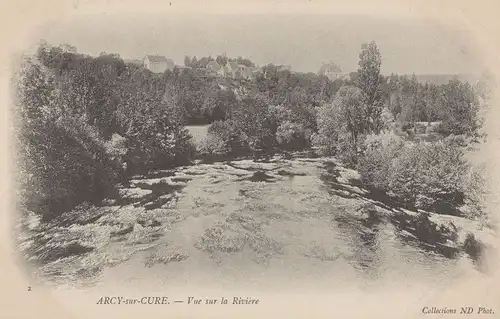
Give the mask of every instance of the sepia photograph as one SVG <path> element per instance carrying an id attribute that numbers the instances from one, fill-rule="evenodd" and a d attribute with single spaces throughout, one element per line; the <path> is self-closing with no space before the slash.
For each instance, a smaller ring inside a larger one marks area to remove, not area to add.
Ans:
<path id="1" fill-rule="evenodd" d="M 486 63 L 473 33 L 464 25 L 443 23 L 417 16 L 383 16 L 336 12 L 289 14 L 274 12 L 221 14 L 203 10 L 209 4 L 192 3 L 193 12 L 169 13 L 178 3 L 161 2 L 165 12 L 158 12 L 145 1 L 141 12 L 126 14 L 108 11 L 102 14 L 76 14 L 46 25 L 29 44 L 11 60 L 10 84 L 12 105 L 13 189 L 12 240 L 18 265 L 33 289 L 97 291 L 110 286 L 137 291 L 189 286 L 224 289 L 244 288 L 250 291 L 268 291 L 414 289 L 428 295 L 436 294 L 469 275 L 488 279 L 497 268 L 486 260 L 496 254 L 497 219 L 488 198 L 492 194 L 491 178 L 484 147 L 494 136 L 488 135 L 486 121 L 496 87 L 495 71 Z M 459 314 L 464 304 L 429 304 L 409 312 L 434 315 Z M 262 296 L 225 296 L 232 305 L 264 303 Z M 196 297 L 170 295 L 171 303 L 195 304 Z M 494 314 L 493 305 L 473 305 L 474 313 Z M 92 304 L 113 301 L 101 298 Z M 155 303 L 147 298 L 137 303 Z"/>

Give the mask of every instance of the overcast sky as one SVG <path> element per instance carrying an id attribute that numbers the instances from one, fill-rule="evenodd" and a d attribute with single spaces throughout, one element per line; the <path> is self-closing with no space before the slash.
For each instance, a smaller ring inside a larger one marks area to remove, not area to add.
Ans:
<path id="1" fill-rule="evenodd" d="M 210 15 L 200 16 L 172 15 L 127 17 L 107 14 L 83 17 L 60 23 L 50 28 L 50 32 L 43 35 L 46 40 L 54 44 L 66 43 L 76 46 L 79 52 L 96 55 L 102 52 L 117 53 L 126 58 L 141 58 L 146 54 L 160 54 L 171 58 L 178 64 L 183 64 L 185 54 L 200 57 L 210 55 L 215 56 L 225 51 L 229 57 L 243 56 L 249 58 L 259 65 L 270 63 L 279 64 L 290 64 L 296 70 L 317 72 L 323 62 L 334 61 L 347 73 L 357 68 L 358 56 L 362 43 L 373 40 L 378 44 L 383 59 L 382 73 L 448 74 L 453 73 L 474 73 L 480 71 L 480 58 L 475 54 L 473 43 L 465 30 L 437 26 L 424 21 L 404 19 L 379 19 L 362 16 L 310 15 L 293 16 L 289 15 Z"/>

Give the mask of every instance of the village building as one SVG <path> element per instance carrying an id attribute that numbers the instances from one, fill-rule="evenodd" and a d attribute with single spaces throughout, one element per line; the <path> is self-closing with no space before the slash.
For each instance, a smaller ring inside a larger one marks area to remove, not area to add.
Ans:
<path id="1" fill-rule="evenodd" d="M 221 77 L 227 77 L 229 73 L 227 66 L 221 66 L 219 70 L 217 71 L 217 75 Z"/>
<path id="2" fill-rule="evenodd" d="M 248 80 L 256 78 L 257 74 L 261 72 L 261 69 L 256 67 L 249 67 L 245 65 L 241 64 L 234 61 L 229 61 L 224 65 L 219 64 L 217 61 L 210 61 L 206 66 L 206 70 L 211 73 L 219 77 L 227 77 L 237 79 L 246 79 Z"/>
<path id="3" fill-rule="evenodd" d="M 228 61 L 226 65 L 227 71 L 227 76 L 237 79 L 241 77 L 241 73 L 240 68 L 237 62 L 232 61 Z"/>
<path id="4" fill-rule="evenodd" d="M 167 57 L 156 55 L 147 55 L 144 59 L 144 67 L 154 73 L 162 73 L 166 71 L 167 70 L 173 70 L 175 66 L 174 62 L 170 59 L 165 58 Z"/>
<path id="5" fill-rule="evenodd" d="M 241 77 L 248 80 L 249 79 L 251 79 L 252 75 L 252 70 L 251 68 L 244 65 L 239 65 L 240 70 L 241 74 Z"/>
<path id="6" fill-rule="evenodd" d="M 338 79 L 341 79 L 345 77 L 345 75 L 339 66 L 332 62 L 331 63 L 325 64 L 322 65 L 318 73 L 319 75 L 326 76 L 330 81 L 334 81 Z"/>
<path id="7" fill-rule="evenodd" d="M 277 68 L 277 70 L 278 72 L 289 71 L 291 72 L 292 71 L 292 67 L 289 65 L 279 65 Z"/>
<path id="8" fill-rule="evenodd" d="M 190 67 L 189 67 L 181 65 L 175 65 L 177 66 L 173 67 L 179 71 L 179 74 L 181 74 L 192 68 Z"/>
<path id="9" fill-rule="evenodd" d="M 217 74 L 222 67 L 221 66 L 218 62 L 214 61 L 211 61 L 207 64 L 206 69 L 213 73 Z"/>

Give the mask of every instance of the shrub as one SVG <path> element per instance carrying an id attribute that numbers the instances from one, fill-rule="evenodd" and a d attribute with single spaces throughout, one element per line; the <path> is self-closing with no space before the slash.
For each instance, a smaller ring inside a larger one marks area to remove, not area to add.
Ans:
<path id="1" fill-rule="evenodd" d="M 241 132 L 241 136 L 252 151 L 264 150 L 266 152 L 271 150 L 275 144 L 275 140 L 277 127 L 277 122 L 274 108 L 268 104 L 266 99 L 258 95 L 252 98 L 247 97 L 243 98 L 241 102 L 237 104 L 232 113 L 232 122 L 239 132 Z"/>
<path id="2" fill-rule="evenodd" d="M 466 195 L 465 200 L 465 211 L 464 215 L 470 219 L 480 219 L 482 223 L 488 223 L 488 215 L 486 214 L 487 192 L 486 182 L 484 172 L 484 167 L 473 166 L 468 173 L 464 178 L 464 187 Z"/>
<path id="3" fill-rule="evenodd" d="M 433 143 L 401 141 L 394 137 L 390 137 L 386 141 L 383 136 L 376 138 L 369 138 L 365 145 L 366 149 L 358 167 L 363 181 L 368 184 L 389 193 L 411 207 L 450 214 L 458 214 L 458 208 L 464 204 L 468 195 L 467 184 L 467 177 L 470 172 L 470 167 L 464 158 L 463 149 L 456 139 L 448 139 Z"/>
<path id="4" fill-rule="evenodd" d="M 287 121 L 279 126 L 277 130 L 276 137 L 278 143 L 281 147 L 285 149 L 292 150 L 302 149 L 308 146 L 309 142 L 308 135 L 302 124 L 295 123 Z"/>
<path id="5" fill-rule="evenodd" d="M 23 208 L 43 215 L 44 218 L 49 219 L 85 201 L 96 202 L 114 194 L 114 187 L 121 177 L 121 166 L 107 150 L 103 141 L 99 139 L 94 130 L 81 122 L 68 118 L 53 122 L 47 122 L 44 126 L 28 131 L 24 130 L 21 142 L 22 179 L 20 186 L 22 190 L 22 196 L 20 200 Z"/>
<path id="6" fill-rule="evenodd" d="M 208 129 L 208 134 L 211 134 L 219 137 L 223 140 L 229 142 L 233 140 L 236 140 L 240 134 L 233 121 L 229 120 L 225 120 L 227 121 L 216 121 L 211 124 Z"/>
<path id="7" fill-rule="evenodd" d="M 114 133 L 113 135 L 112 133 L 111 139 L 105 143 L 106 148 L 108 153 L 112 155 L 114 159 L 115 159 L 121 162 L 123 158 L 127 153 L 127 139 L 123 137 L 118 134 Z"/>
<path id="8" fill-rule="evenodd" d="M 15 135 L 18 164 L 18 202 L 22 211 L 32 211 L 49 219 L 85 201 L 96 202 L 114 194 L 116 182 L 121 178 L 121 165 L 113 156 L 100 136 L 96 127 L 90 126 L 83 115 L 68 110 L 68 105 L 55 82 L 57 79 L 52 72 L 27 58 L 21 65 L 20 71 L 13 79 L 16 86 L 16 113 L 17 119 Z"/>
<path id="9" fill-rule="evenodd" d="M 349 133 L 341 132 L 338 137 L 337 150 L 337 155 L 340 160 L 346 167 L 354 169 L 359 162 L 360 156 L 362 153 L 362 149 L 364 141 L 364 135 L 360 135 L 354 142 L 351 138 Z"/>
<path id="10" fill-rule="evenodd" d="M 368 135 L 364 143 L 364 154 L 359 161 L 358 168 L 363 182 L 366 184 L 379 189 L 386 189 L 391 167 L 391 162 L 397 155 L 397 151 L 401 149 L 403 145 L 403 140 L 398 136 L 391 132 L 392 133 L 383 133 L 379 135 Z"/>
<path id="11" fill-rule="evenodd" d="M 472 259 L 477 262 L 479 260 L 485 249 L 485 245 L 480 241 L 475 238 L 474 234 L 470 233 L 468 233 L 462 245 L 462 248 L 471 258 Z"/>
<path id="12" fill-rule="evenodd" d="M 434 143 L 410 143 L 406 144 L 401 153 L 392 163 L 389 187 L 395 194 L 400 196 L 410 203 L 421 209 L 446 210 L 463 204 L 464 196 L 464 178 L 468 171 L 469 167 L 463 156 L 464 156 L 463 150 L 451 142 L 442 141 Z"/>
<path id="13" fill-rule="evenodd" d="M 222 158 L 227 156 L 231 153 L 231 149 L 225 140 L 219 136 L 214 134 L 210 134 L 202 140 L 199 147 L 197 151 L 201 157 L 213 159 L 218 158 Z"/>
<path id="14" fill-rule="evenodd" d="M 236 125 L 236 123 L 230 120 L 224 121 L 217 121 L 211 124 L 208 129 L 208 135 L 204 140 L 200 149 L 200 155 L 209 157 L 214 156 L 218 157 L 223 156 L 223 157 L 230 156 L 241 156 L 247 154 L 249 150 L 247 141 L 243 137 L 241 130 Z"/>
<path id="15" fill-rule="evenodd" d="M 128 143 L 128 151 L 126 157 L 131 172 L 141 172 L 156 169 L 161 169 L 170 168 L 176 165 L 183 165 L 188 164 L 195 150 L 189 130 L 182 125 L 175 117 L 170 115 L 160 104 L 154 104 L 144 110 L 143 114 L 136 117 L 130 129 L 127 133 Z"/>
<path id="16" fill-rule="evenodd" d="M 318 109 L 317 116 L 318 133 L 313 134 L 312 139 L 313 145 L 318 148 L 319 153 L 326 156 L 337 155 L 338 151 L 338 145 L 340 137 L 340 123 L 342 119 L 339 114 L 338 109 L 334 104 L 325 104 Z"/>
<path id="17" fill-rule="evenodd" d="M 440 106 L 439 112 L 442 122 L 439 128 L 441 133 L 448 135 L 452 134 L 459 135 L 467 135 L 468 137 L 477 138 L 481 136 L 480 130 L 483 124 L 483 120 L 479 114 L 480 107 L 478 97 L 474 91 L 473 87 L 467 83 L 463 83 L 457 79 L 453 79 L 447 84 L 443 86 L 443 94 L 441 94 L 438 102 Z"/>

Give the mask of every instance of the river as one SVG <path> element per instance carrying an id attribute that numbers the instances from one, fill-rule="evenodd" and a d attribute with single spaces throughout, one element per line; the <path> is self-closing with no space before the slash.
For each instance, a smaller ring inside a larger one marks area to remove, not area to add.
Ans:
<path id="1" fill-rule="evenodd" d="M 146 286 L 151 287 L 193 285 L 219 288 L 242 286 L 252 289 L 305 289 L 361 287 L 365 289 L 404 282 L 411 286 L 445 287 L 468 272 L 480 272 L 477 263 L 455 245 L 445 239 L 440 243 L 423 243 L 411 228 L 406 229 L 391 208 L 376 201 L 358 187 L 356 172 L 344 168 L 330 158 L 310 158 L 297 156 L 291 159 L 276 157 L 266 162 L 247 160 L 192 165 L 153 173 L 148 176 L 136 176 L 120 189 L 121 201 L 105 201 L 101 206 L 83 205 L 47 224 L 41 223 L 34 215 L 22 221 L 19 249 L 29 261 L 27 271 L 38 280 L 53 287 L 84 287 L 88 289 L 109 285 L 128 287 Z M 460 231 L 480 232 L 474 222 L 457 217 L 433 216 L 437 223 L 445 224 L 452 220 Z M 397 211 L 401 214 L 412 216 L 412 212 Z"/>

